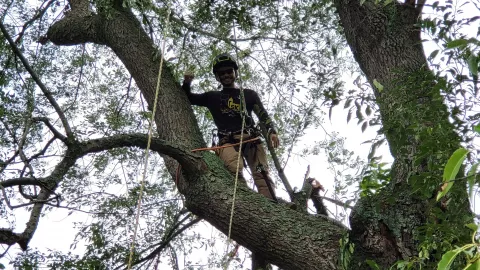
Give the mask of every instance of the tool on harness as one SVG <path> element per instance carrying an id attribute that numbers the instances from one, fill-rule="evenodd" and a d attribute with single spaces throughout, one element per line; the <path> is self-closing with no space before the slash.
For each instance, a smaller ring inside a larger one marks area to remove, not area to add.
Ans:
<path id="1" fill-rule="evenodd" d="M 216 147 L 217 145 L 217 141 L 219 144 L 218 139 L 218 129 L 212 129 L 212 147 Z"/>
<path id="2" fill-rule="evenodd" d="M 219 130 L 218 129 L 217 133 L 219 140 L 219 145 L 222 145 L 228 143 L 238 143 L 240 140 L 234 136 L 238 135 L 242 135 L 242 130 L 235 131 Z M 247 136 L 252 138 L 261 136 L 261 134 L 257 128 L 253 127 L 251 127 L 243 129 L 243 136 L 247 135 Z M 213 129 L 212 132 L 214 131 Z"/>

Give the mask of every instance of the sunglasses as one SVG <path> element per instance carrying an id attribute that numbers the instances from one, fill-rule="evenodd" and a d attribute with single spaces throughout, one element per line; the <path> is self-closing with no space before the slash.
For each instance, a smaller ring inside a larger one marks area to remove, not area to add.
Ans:
<path id="1" fill-rule="evenodd" d="M 234 73 L 234 69 L 233 68 L 229 69 L 220 71 L 218 71 L 215 73 L 219 76 L 222 76 L 228 74 L 232 74 Z"/>

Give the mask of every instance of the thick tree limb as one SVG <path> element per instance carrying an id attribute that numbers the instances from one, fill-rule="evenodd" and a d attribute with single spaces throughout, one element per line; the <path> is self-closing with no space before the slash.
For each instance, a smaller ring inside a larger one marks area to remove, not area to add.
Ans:
<path id="1" fill-rule="evenodd" d="M 81 144 L 81 151 L 85 153 L 93 153 L 120 147 L 135 147 L 146 148 L 147 144 L 148 136 L 144 134 L 136 133 L 138 134 L 124 134 L 91 140 Z M 152 138 L 150 149 L 159 153 L 170 156 L 178 161 L 186 171 L 193 173 L 198 173 L 204 170 L 204 164 L 200 156 L 189 151 L 184 151 L 185 148 L 157 138 Z"/>
<path id="2" fill-rule="evenodd" d="M 388 141 L 391 153 L 395 160 L 391 169 L 389 186 L 371 197 L 364 197 L 359 200 L 352 211 L 350 217 L 351 230 L 350 239 L 355 245 L 352 263 L 366 269 L 365 259 L 372 259 L 383 269 L 391 266 L 395 261 L 408 259 L 418 252 L 418 243 L 414 240 L 419 228 L 432 225 L 430 221 L 437 211 L 442 211 L 441 217 L 456 231 L 454 236 L 460 246 L 470 240 L 464 225 L 472 221 L 465 185 L 455 185 L 451 192 L 448 209 L 438 209 L 435 201 L 428 198 L 441 181 L 442 166 L 460 145 L 460 139 L 449 119 L 449 113 L 439 89 L 433 87 L 437 82 L 437 78 L 428 68 L 428 63 L 423 51 L 419 25 L 419 14 L 415 7 L 408 4 L 416 1 L 401 3 L 394 1 L 387 5 L 376 5 L 371 1 L 366 1 L 363 6 L 357 0 L 334 0 L 344 30 L 345 36 L 355 58 L 372 86 L 379 107 L 383 125 L 382 129 Z M 426 175 L 422 192 L 412 192 L 415 181 L 410 181 L 414 175 Z M 382 83 L 382 89 L 375 88 L 374 81 Z"/>
<path id="3" fill-rule="evenodd" d="M 11 179 L 10 179 L 0 182 L 0 186 L 4 188 L 12 187 L 16 186 L 25 185 L 30 185 L 41 186 L 45 184 L 45 182 L 42 182 L 42 179 L 34 178 L 13 178 Z"/>
<path id="4" fill-rule="evenodd" d="M 12 230 L 4 228 L 0 228 L 0 242 L 1 244 L 5 244 L 10 246 L 16 244 L 18 242 L 23 251 L 27 249 L 27 245 L 26 245 L 24 240 L 21 235 L 13 232 Z"/>
<path id="5" fill-rule="evenodd" d="M 83 142 L 68 142 L 68 147 L 63 159 L 57 165 L 49 176 L 42 178 L 16 178 L 0 182 L 2 188 L 24 185 L 35 185 L 43 187 L 39 194 L 33 202 L 34 203 L 29 220 L 24 231 L 21 236 L 16 243 L 26 247 L 37 227 L 44 204 L 51 200 L 49 198 L 70 168 L 75 164 L 76 160 L 88 154 L 107 150 L 120 147 L 138 147 L 145 148 L 147 144 L 147 136 L 143 134 L 132 134 L 128 135 L 120 135 Z M 189 151 L 182 150 L 182 148 L 168 143 L 163 140 L 153 138 L 151 145 L 152 150 L 177 158 L 180 163 L 187 168 L 185 172 L 196 174 L 204 170 L 204 166 L 199 157 Z M 32 204 L 31 201 L 28 205 Z"/>
<path id="6" fill-rule="evenodd" d="M 416 9 L 419 15 L 420 13 L 421 15 L 424 5 L 425 7 L 426 0 L 417 0 L 417 4 Z"/>
<path id="7" fill-rule="evenodd" d="M 67 150 L 64 158 L 56 167 L 50 176 L 42 178 L 15 178 L 0 182 L 0 186 L 9 187 L 21 185 L 28 185 L 45 186 L 51 189 L 62 180 L 62 178 L 69 169 L 74 164 L 77 159 L 89 154 L 122 147 L 133 147 L 146 148 L 147 144 L 148 136 L 144 134 L 123 134 L 104 138 L 91 140 L 70 145 L 70 150 Z M 180 147 L 169 143 L 160 139 L 152 138 L 151 145 L 151 150 L 170 156 L 179 161 L 181 165 L 185 167 L 188 172 L 195 173 L 204 170 L 203 167 L 201 157 L 189 151 L 185 151 Z M 54 184 L 52 186 L 52 180 Z"/>

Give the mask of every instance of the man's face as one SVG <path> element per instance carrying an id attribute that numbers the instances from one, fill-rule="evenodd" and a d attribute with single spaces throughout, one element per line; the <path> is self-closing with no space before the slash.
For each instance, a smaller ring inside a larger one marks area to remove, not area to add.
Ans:
<path id="1" fill-rule="evenodd" d="M 217 78 L 223 86 L 230 86 L 234 84 L 236 78 L 235 77 L 235 72 L 233 67 L 220 67 L 216 73 Z"/>

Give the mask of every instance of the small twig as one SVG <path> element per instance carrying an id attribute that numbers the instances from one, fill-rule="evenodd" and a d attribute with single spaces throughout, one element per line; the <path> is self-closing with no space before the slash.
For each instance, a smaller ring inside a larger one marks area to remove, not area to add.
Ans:
<path id="1" fill-rule="evenodd" d="M 318 196 L 319 198 L 324 199 L 339 206 L 350 209 L 353 209 L 353 206 L 349 206 L 351 205 L 345 203 L 338 200 L 333 199 L 328 197 L 322 196 Z"/>
<path id="2" fill-rule="evenodd" d="M 35 121 L 39 121 L 45 123 L 45 124 L 53 134 L 54 136 L 64 142 L 66 142 L 67 138 L 62 134 L 52 125 L 47 117 L 33 117 L 34 122 Z"/>
<path id="3" fill-rule="evenodd" d="M 17 38 L 15 41 L 15 43 L 19 43 L 28 27 L 34 22 L 38 19 L 40 19 L 50 7 L 56 0 L 50 0 L 44 8 L 39 11 L 38 12 L 38 13 L 24 24 L 22 29 Z"/>
<path id="4" fill-rule="evenodd" d="M 66 117 L 64 113 L 50 91 L 46 87 L 32 68 L 9 34 L 4 25 L 3 22 L 0 22 L 0 29 L 2 33 L 7 40 L 11 48 L 15 54 L 19 57 L 25 68 L 28 72 L 32 78 L 37 84 L 47 99 L 54 108 L 60 119 L 63 125 L 67 135 L 67 137 L 73 137 L 73 133 L 68 122 Z"/>
<path id="5" fill-rule="evenodd" d="M 58 138 L 54 137 L 50 139 L 41 151 L 36 154 L 32 155 L 28 160 L 29 162 L 44 155 L 48 149 L 51 144 Z"/>
<path id="6" fill-rule="evenodd" d="M 132 265 L 136 265 L 138 264 L 154 258 L 158 254 L 169 244 L 171 240 L 180 234 L 185 230 L 190 227 L 202 220 L 202 218 L 198 217 L 188 223 L 184 225 L 184 226 L 174 233 L 169 237 L 160 243 L 159 242 L 159 247 L 158 247 L 148 255 L 145 257 L 133 263 L 132 264 Z"/>
<path id="7" fill-rule="evenodd" d="M 82 80 L 83 72 L 85 64 L 85 56 L 86 46 L 87 45 L 83 44 L 82 57 L 82 62 L 79 74 L 79 77 L 76 89 L 75 88 L 75 93 L 73 101 L 71 105 L 67 108 L 66 108 L 64 112 L 66 112 L 70 110 L 74 105 L 76 103 Z"/>
<path id="8" fill-rule="evenodd" d="M 127 93 L 121 97 L 121 100 L 124 99 L 121 105 L 115 111 L 116 116 L 117 118 L 119 117 L 122 110 L 126 103 L 129 99 L 129 94 L 131 89 L 131 85 L 133 77 L 132 75 L 129 80 L 129 83 L 127 87 Z"/>
<path id="9" fill-rule="evenodd" d="M 115 213 L 97 212 L 93 212 L 85 210 L 83 210 L 71 207 L 58 205 L 58 204 L 45 203 L 45 204 L 53 207 L 65 209 L 75 211 L 84 213 L 94 215 L 106 215 L 108 214 L 115 215 Z"/>
<path id="10" fill-rule="evenodd" d="M 270 153 L 279 177 L 281 180 L 292 202 L 293 202 L 295 198 L 293 189 L 290 184 L 287 178 L 281 165 L 278 157 L 272 145 L 271 146 L 271 142 L 268 138 L 266 129 L 263 123 L 259 123 L 263 134 L 266 139 L 266 141 L 267 147 Z"/>
<path id="11" fill-rule="evenodd" d="M 7 196 L 5 189 L 1 184 L 0 187 L 6 203 L 9 209 L 12 210 L 34 204 L 39 203 L 46 203 L 50 201 L 54 200 L 57 198 L 52 198 L 45 200 L 32 200 L 31 202 L 17 205 L 11 205 L 11 204 Z"/>
<path id="12" fill-rule="evenodd" d="M 12 0 L 7 6 L 4 11 L 4 13 L 0 19 L 0 21 L 2 21 L 3 22 L 5 18 L 8 13 L 8 11 L 13 4 L 14 2 L 14 0 Z"/>
<path id="13" fill-rule="evenodd" d="M 12 245 L 8 245 L 8 246 L 2 254 L 0 254 L 0 258 L 2 258 L 7 254 L 9 250 Z"/>

